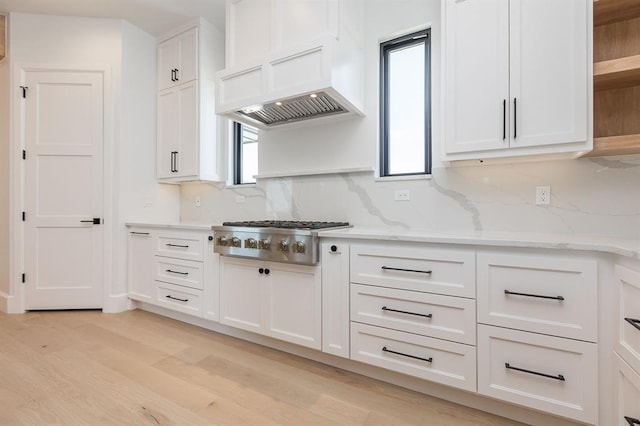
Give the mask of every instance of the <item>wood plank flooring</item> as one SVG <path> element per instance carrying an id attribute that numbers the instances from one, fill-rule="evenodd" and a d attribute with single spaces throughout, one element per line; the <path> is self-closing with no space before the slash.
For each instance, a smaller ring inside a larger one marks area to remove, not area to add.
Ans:
<path id="1" fill-rule="evenodd" d="M 8 315 L 0 313 L 0 425 L 41 425 L 46 424 L 103 425 L 363 425 L 499 426 L 517 423 L 352 373 L 142 311 L 134 311 L 118 314 L 104 314 L 98 311 L 60 311 Z"/>

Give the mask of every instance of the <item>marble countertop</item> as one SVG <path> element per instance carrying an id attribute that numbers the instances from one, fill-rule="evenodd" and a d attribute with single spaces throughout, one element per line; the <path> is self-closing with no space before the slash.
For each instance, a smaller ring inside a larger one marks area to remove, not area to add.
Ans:
<path id="1" fill-rule="evenodd" d="M 430 243 L 459 244 L 504 247 L 543 248 L 588 251 L 595 251 L 614 254 L 640 260 L 640 240 L 594 236 L 515 232 L 496 232 L 484 231 L 480 232 L 408 230 L 353 227 L 349 228 L 326 231 L 319 231 L 319 236 L 323 238 L 362 240 L 394 241 Z M 127 227 L 152 227 L 156 228 L 211 231 L 211 226 L 220 225 L 219 223 L 204 224 L 200 223 L 162 223 L 126 222 Z"/>

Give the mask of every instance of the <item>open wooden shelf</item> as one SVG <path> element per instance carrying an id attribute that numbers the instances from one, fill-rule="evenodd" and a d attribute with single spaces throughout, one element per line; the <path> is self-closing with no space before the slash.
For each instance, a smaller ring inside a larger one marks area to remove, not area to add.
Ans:
<path id="1" fill-rule="evenodd" d="M 640 17 L 640 0 L 594 0 L 594 26 L 598 26 L 615 22 L 631 19 L 636 17 Z"/>
<path id="2" fill-rule="evenodd" d="M 640 134 L 636 134 L 632 135 L 625 135 L 605 137 L 594 138 L 594 150 L 582 156 L 583 157 L 591 157 L 608 156 L 621 155 L 636 154 L 640 153 Z"/>
<path id="3" fill-rule="evenodd" d="M 640 55 L 626 57 L 600 62 L 594 64 L 594 91 L 614 89 L 633 86 L 640 84 Z"/>

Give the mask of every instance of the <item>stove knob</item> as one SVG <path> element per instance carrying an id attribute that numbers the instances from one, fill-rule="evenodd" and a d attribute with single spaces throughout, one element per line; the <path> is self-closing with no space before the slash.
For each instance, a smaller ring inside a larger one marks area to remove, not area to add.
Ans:
<path id="1" fill-rule="evenodd" d="M 296 241 L 293 245 L 293 252 L 296 253 L 300 254 L 304 254 L 306 250 L 306 247 L 304 243 L 300 241 Z"/>
<path id="2" fill-rule="evenodd" d="M 249 248 L 256 249 L 257 247 L 257 243 L 256 239 L 252 238 L 249 238 L 245 240 L 245 248 Z"/>
<path id="3" fill-rule="evenodd" d="M 278 243 L 277 248 L 278 246 L 278 251 L 284 252 L 288 252 L 289 250 L 289 244 L 287 240 L 280 240 Z"/>
<path id="4" fill-rule="evenodd" d="M 258 242 L 258 249 L 265 250 L 269 250 L 270 248 L 270 241 L 267 239 L 260 239 Z"/>
<path id="5" fill-rule="evenodd" d="M 228 240 L 226 236 L 218 236 L 217 241 L 217 245 L 220 246 L 227 246 L 228 244 Z"/>
<path id="6" fill-rule="evenodd" d="M 241 247 L 241 240 L 237 237 L 233 237 L 231 240 L 231 246 L 234 247 Z"/>

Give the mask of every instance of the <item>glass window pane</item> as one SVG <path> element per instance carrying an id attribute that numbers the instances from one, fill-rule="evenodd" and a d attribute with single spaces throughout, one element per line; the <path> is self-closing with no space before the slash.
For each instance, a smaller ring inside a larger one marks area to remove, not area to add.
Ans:
<path id="1" fill-rule="evenodd" d="M 234 142 L 236 145 L 234 151 L 239 158 L 235 158 L 234 163 L 240 168 L 234 172 L 234 184 L 239 184 L 256 183 L 254 176 L 258 174 L 258 146 L 259 136 L 258 129 L 244 124 L 234 123 L 234 132 L 240 132 L 234 134 Z"/>

